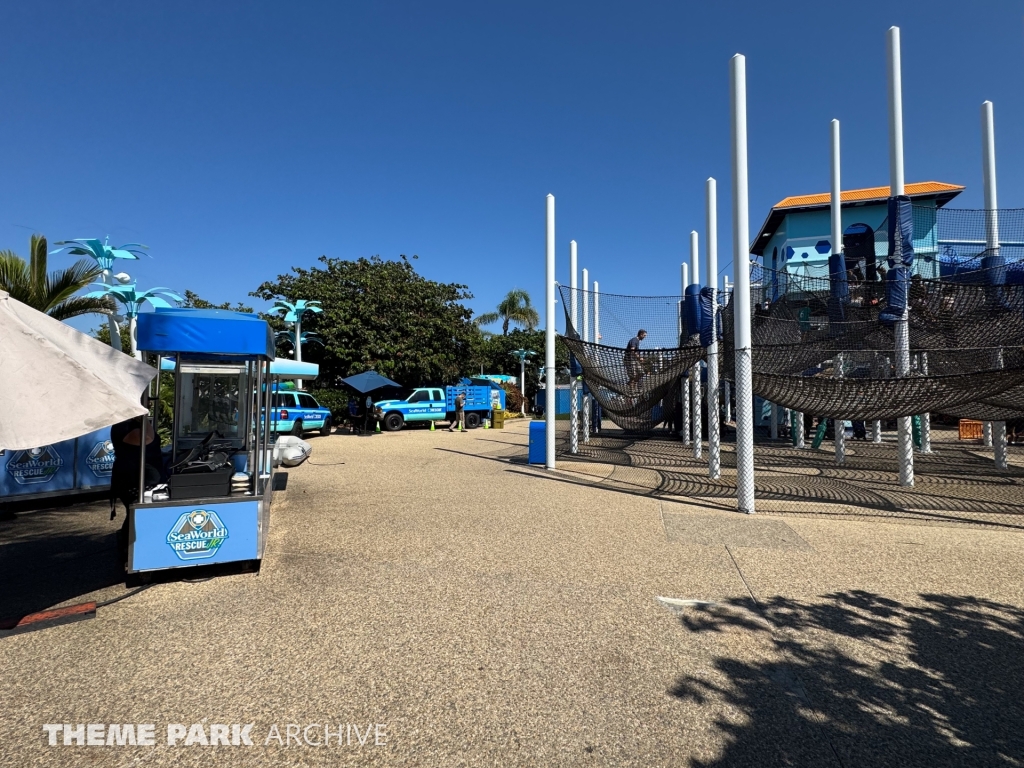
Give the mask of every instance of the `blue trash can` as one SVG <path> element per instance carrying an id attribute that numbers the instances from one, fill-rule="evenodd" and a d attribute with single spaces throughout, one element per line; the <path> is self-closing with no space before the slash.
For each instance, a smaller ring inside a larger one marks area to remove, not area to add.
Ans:
<path id="1" fill-rule="evenodd" d="M 528 460 L 530 464 L 546 464 L 546 423 L 543 421 L 534 421 L 530 423 L 529 436 L 529 447 Z"/>

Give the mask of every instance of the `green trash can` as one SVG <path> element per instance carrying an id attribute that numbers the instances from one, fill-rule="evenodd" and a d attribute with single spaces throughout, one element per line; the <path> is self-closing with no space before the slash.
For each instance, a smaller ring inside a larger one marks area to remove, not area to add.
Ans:
<path id="1" fill-rule="evenodd" d="M 505 410 L 498 408 L 492 410 L 492 428 L 497 429 L 503 429 L 505 416 Z"/>

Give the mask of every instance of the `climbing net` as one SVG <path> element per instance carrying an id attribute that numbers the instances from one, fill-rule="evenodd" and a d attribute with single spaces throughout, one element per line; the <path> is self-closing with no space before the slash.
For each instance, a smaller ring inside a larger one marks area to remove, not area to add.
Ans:
<path id="1" fill-rule="evenodd" d="M 915 273 L 894 281 L 892 262 L 884 263 L 889 244 L 885 223 L 875 234 L 875 258 L 834 260 L 825 276 L 795 266 L 751 270 L 753 392 L 778 405 L 829 418 L 884 419 L 930 412 L 990 420 L 1004 420 L 1024 417 L 1024 211 L 973 211 L 913 208 L 913 241 L 917 263 Z M 723 311 L 724 338 L 723 375 L 731 379 L 733 307 L 731 303 Z M 898 326 L 905 307 L 910 355 L 902 374 L 896 349 Z M 986 247 L 986 235 L 994 219 L 999 225 L 999 248 Z"/>
<path id="2" fill-rule="evenodd" d="M 672 418 L 677 406 L 680 379 L 705 356 L 697 335 L 687 336 L 681 325 L 680 296 L 640 297 L 593 293 L 561 286 L 560 291 L 566 314 L 566 332 L 562 338 L 579 367 L 587 392 L 595 398 L 608 418 L 623 429 L 641 432 L 650 430 Z M 647 332 L 639 350 L 627 350 L 628 342 L 642 330 Z M 575 323 L 572 307 L 577 309 Z"/>

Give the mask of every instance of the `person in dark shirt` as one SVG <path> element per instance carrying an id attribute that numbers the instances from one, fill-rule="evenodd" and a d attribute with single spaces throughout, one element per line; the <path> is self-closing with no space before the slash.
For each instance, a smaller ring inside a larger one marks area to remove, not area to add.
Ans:
<path id="1" fill-rule="evenodd" d="M 644 329 L 640 329 L 635 337 L 630 340 L 627 344 L 624 356 L 624 363 L 628 378 L 628 385 L 630 389 L 638 389 L 643 373 L 643 364 L 642 357 L 640 353 L 640 343 L 646 338 L 647 333 Z"/>
<path id="2" fill-rule="evenodd" d="M 112 426 L 110 435 L 115 457 L 111 475 L 111 520 L 116 516 L 116 501 L 121 501 L 127 510 L 130 504 L 138 502 L 140 467 L 140 450 L 141 418 L 134 418 Z M 145 485 L 156 485 L 164 479 L 163 460 L 160 444 L 153 427 L 152 420 L 147 419 L 147 437 L 145 453 Z"/>

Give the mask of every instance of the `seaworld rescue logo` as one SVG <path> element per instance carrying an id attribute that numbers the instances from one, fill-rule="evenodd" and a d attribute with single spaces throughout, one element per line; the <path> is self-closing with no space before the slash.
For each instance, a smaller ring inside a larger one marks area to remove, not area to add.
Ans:
<path id="1" fill-rule="evenodd" d="M 99 478 L 110 478 L 112 474 L 112 470 L 115 458 L 113 444 L 109 439 L 98 441 L 94 446 L 87 456 L 85 462 L 88 468 Z"/>
<path id="2" fill-rule="evenodd" d="M 228 537 L 228 530 L 214 510 L 194 510 L 180 516 L 174 524 L 166 539 L 167 543 L 181 560 L 188 561 L 213 558 Z"/>
<path id="3" fill-rule="evenodd" d="M 49 482 L 58 472 L 65 462 L 58 453 L 51 445 L 41 447 L 21 450 L 14 453 L 7 464 L 7 470 L 18 484 L 39 484 Z"/>

